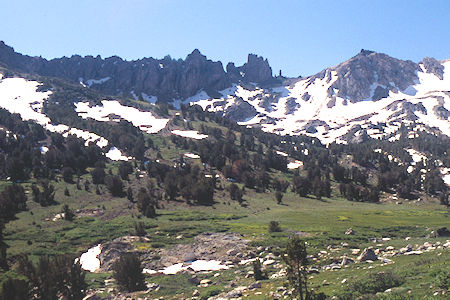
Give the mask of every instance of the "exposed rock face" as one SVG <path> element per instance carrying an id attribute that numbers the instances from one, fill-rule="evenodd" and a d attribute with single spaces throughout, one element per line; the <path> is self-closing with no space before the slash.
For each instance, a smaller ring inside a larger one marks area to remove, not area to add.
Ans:
<path id="1" fill-rule="evenodd" d="M 421 63 L 422 63 L 424 68 L 427 73 L 432 73 L 442 80 L 443 78 L 444 73 L 444 69 L 443 65 L 439 63 L 436 59 L 428 57 L 427 57 L 423 59 Z"/>
<path id="2" fill-rule="evenodd" d="M 249 54 L 248 57 L 247 63 L 240 67 L 235 67 L 234 63 L 229 63 L 227 66 L 227 72 L 230 76 L 233 81 L 236 82 L 242 80 L 249 82 L 253 82 L 260 83 L 265 82 L 272 79 L 272 70 L 266 58 L 264 61 L 263 57 L 258 56 L 254 54 Z"/>
<path id="3" fill-rule="evenodd" d="M 243 101 L 242 98 L 237 98 L 234 104 L 229 107 L 224 115 L 224 116 L 233 120 L 237 122 L 241 122 L 245 121 L 254 117 L 257 113 L 256 109 L 247 102 Z"/>
<path id="4" fill-rule="evenodd" d="M 360 256 L 358 257 L 358 261 L 368 261 L 366 260 L 374 261 L 379 259 L 373 250 L 369 248 L 366 248 Z"/>
<path id="5" fill-rule="evenodd" d="M 118 57 L 110 57 L 103 60 L 100 56 L 94 57 L 90 56 L 82 57 L 77 55 L 69 58 L 61 58 L 48 61 L 41 58 L 22 56 L 3 44 L 0 48 L 0 61 L 13 68 L 46 76 L 61 77 L 76 82 L 82 82 L 88 86 L 109 94 L 128 94 L 132 92 L 136 95 L 146 94 L 156 96 L 161 100 L 180 98 L 185 98 L 193 95 L 202 89 L 207 89 L 219 90 L 223 89 L 231 84 L 228 79 L 221 63 L 208 60 L 197 49 L 188 55 L 185 61 L 172 59 L 168 56 L 160 60 L 149 58 L 133 61 L 125 61 Z"/>
<path id="6" fill-rule="evenodd" d="M 74 82 L 81 82 L 104 93 L 113 95 L 120 94 L 128 95 L 132 93 L 137 96 L 157 96 L 160 101 L 169 101 L 173 99 L 186 98 L 194 95 L 201 90 L 215 92 L 227 88 L 234 82 L 240 81 L 253 82 L 263 82 L 272 78 L 272 71 L 267 60 L 252 54 L 248 58 L 248 62 L 242 66 L 233 69 L 231 73 L 226 73 L 221 62 L 214 62 L 209 60 L 196 49 L 183 60 L 176 60 L 168 56 L 161 59 L 148 58 L 132 61 L 126 61 L 116 56 L 103 59 L 99 56 L 95 57 L 91 56 L 82 57 L 78 55 L 49 60 L 38 57 L 32 57 L 16 53 L 14 49 L 0 42 L 0 63 L 10 68 L 29 73 L 36 73 L 40 75 L 64 78 Z M 241 71 L 246 75 L 240 76 Z"/>
<path id="7" fill-rule="evenodd" d="M 419 70 L 419 65 L 411 61 L 405 61 L 393 58 L 385 54 L 364 50 L 349 60 L 334 67 L 325 70 L 311 77 L 311 82 L 318 78 L 323 79 L 328 74 L 336 74 L 337 78 L 328 91 L 328 94 L 331 98 L 334 89 L 338 89 L 337 95 L 343 98 L 350 99 L 351 102 L 356 102 L 365 99 L 378 100 L 386 96 L 390 90 L 394 91 L 403 90 L 413 84 L 417 78 L 416 72 Z M 332 80 L 332 76 L 328 76 L 328 80 Z M 375 89 L 373 92 L 371 88 Z"/>

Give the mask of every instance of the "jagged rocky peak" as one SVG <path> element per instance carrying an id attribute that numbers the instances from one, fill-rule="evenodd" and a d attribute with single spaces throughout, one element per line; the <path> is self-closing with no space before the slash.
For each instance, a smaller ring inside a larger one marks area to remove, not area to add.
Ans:
<path id="1" fill-rule="evenodd" d="M 221 62 L 209 60 L 197 48 L 184 59 L 175 60 L 167 56 L 162 59 L 147 58 L 131 61 L 127 61 L 115 56 L 103 59 L 99 56 L 90 56 L 82 57 L 78 55 L 53 59 L 48 61 L 40 57 L 32 57 L 16 53 L 14 49 L 1 42 L 0 47 L 0 63 L 10 68 L 30 73 L 35 73 L 46 76 L 60 77 L 75 82 L 81 82 L 89 87 L 111 95 L 123 94 L 156 96 L 160 101 L 168 101 L 187 98 L 203 90 L 215 93 L 241 81 L 261 83 L 273 78 L 271 69 L 267 60 L 253 54 L 249 55 L 247 63 L 237 68 L 232 64 L 227 67 L 226 73 Z"/>
<path id="2" fill-rule="evenodd" d="M 233 81 L 237 81 L 242 80 L 248 82 L 252 82 L 261 83 L 266 82 L 272 79 L 272 70 L 268 62 L 268 60 L 254 54 L 249 54 L 248 57 L 247 62 L 243 65 L 239 67 L 235 67 L 234 63 L 228 63 L 227 68 L 227 73 Z"/>
<path id="3" fill-rule="evenodd" d="M 417 72 L 419 69 L 419 65 L 409 60 L 406 61 L 394 58 L 382 53 L 378 53 L 373 51 L 362 49 L 357 55 L 346 61 L 334 67 L 326 69 L 312 77 L 312 79 L 318 78 L 323 79 L 327 74 L 331 81 L 330 74 L 334 74 L 335 80 L 328 91 L 330 97 L 337 89 L 337 95 L 352 102 L 356 102 L 366 100 L 378 100 L 388 95 L 389 91 L 402 91 L 414 84 L 417 79 Z"/>

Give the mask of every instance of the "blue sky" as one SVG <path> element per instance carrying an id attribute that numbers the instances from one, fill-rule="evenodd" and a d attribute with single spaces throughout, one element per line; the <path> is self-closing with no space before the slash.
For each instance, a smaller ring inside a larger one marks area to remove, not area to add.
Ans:
<path id="1" fill-rule="evenodd" d="M 267 57 L 275 74 L 281 69 L 286 76 L 311 75 L 329 66 L 335 65 L 353 56 L 363 48 L 385 53 L 398 58 L 419 61 L 427 55 L 440 59 L 450 58 L 450 0 L 427 1 L 423 0 L 407 1 L 392 0 L 350 1 L 294 0 L 290 1 L 240 0 L 217 1 L 213 0 L 187 0 L 183 1 L 167 0 L 154 1 L 150 0 L 43 0 L 15 1 L 1 1 L 2 20 L 0 27 L 0 38 L 19 52 L 30 55 L 40 55 L 46 58 L 69 56 L 73 54 L 110 56 L 117 55 L 128 60 L 151 56 L 159 59 L 169 54 L 174 58 L 184 58 L 196 47 L 210 59 L 221 60 L 224 66 L 231 60 L 239 66 L 246 61 L 248 52 Z"/>

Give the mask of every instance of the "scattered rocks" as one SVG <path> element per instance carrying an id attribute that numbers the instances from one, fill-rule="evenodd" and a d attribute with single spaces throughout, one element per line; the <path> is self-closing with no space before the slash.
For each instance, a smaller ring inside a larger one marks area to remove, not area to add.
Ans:
<path id="1" fill-rule="evenodd" d="M 225 294 L 225 298 L 237 298 L 242 296 L 243 294 L 247 289 L 248 288 L 244 286 L 240 286 Z"/>
<path id="2" fill-rule="evenodd" d="M 278 293 L 272 291 L 270 292 L 269 293 L 269 297 L 273 298 L 274 299 L 280 299 L 282 296 Z"/>
<path id="3" fill-rule="evenodd" d="M 153 291 L 159 291 L 160 287 L 161 288 L 159 284 L 153 283 L 148 283 L 147 286 L 147 293 L 149 293 Z"/>
<path id="4" fill-rule="evenodd" d="M 234 233 L 210 233 L 206 232 L 196 236 L 193 243 L 185 244 L 178 244 L 170 248 L 163 248 L 146 252 L 141 254 L 141 258 L 143 262 L 144 267 L 153 270 L 160 270 L 172 265 L 183 262 L 199 260 L 203 260 L 208 261 L 215 260 L 223 262 L 231 262 L 234 264 L 249 258 L 249 255 L 254 256 L 253 252 L 249 251 L 247 246 L 248 240 L 243 239 L 242 235 Z M 160 258 L 155 260 L 155 256 Z"/>

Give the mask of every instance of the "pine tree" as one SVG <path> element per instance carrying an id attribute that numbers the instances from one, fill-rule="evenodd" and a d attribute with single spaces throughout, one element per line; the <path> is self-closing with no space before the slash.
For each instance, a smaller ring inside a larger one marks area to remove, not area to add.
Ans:
<path id="1" fill-rule="evenodd" d="M 286 250 L 283 258 L 287 266 L 287 278 L 291 287 L 294 289 L 293 294 L 295 296 L 302 300 L 306 299 L 310 299 L 310 294 L 307 285 L 307 255 L 306 246 L 305 242 L 298 237 L 292 237 L 288 242 L 286 246 Z"/>
<path id="2" fill-rule="evenodd" d="M 2 268 L 4 270 L 8 270 L 9 268 L 7 262 L 7 253 L 6 255 L 7 246 L 5 242 L 4 241 L 3 233 L 4 225 L 1 219 L 0 221 L 0 268 Z"/>
<path id="3" fill-rule="evenodd" d="M 119 257 L 114 263 L 112 267 L 113 269 L 113 276 L 116 280 L 121 289 L 129 292 L 141 290 L 145 287 L 144 276 L 143 276 L 141 263 L 139 259 L 136 254 L 132 253 L 128 253 Z"/>
<path id="4" fill-rule="evenodd" d="M 3 284 L 1 289 L 2 293 L 0 295 L 0 299 L 11 300 L 20 300 L 29 299 L 29 287 L 28 283 L 24 280 L 8 278 Z"/>
<path id="5" fill-rule="evenodd" d="M 64 219 L 68 221 L 73 221 L 75 215 L 73 211 L 71 210 L 67 204 L 64 204 L 62 210 L 63 215 L 64 213 Z"/>
<path id="6" fill-rule="evenodd" d="M 283 195 L 280 191 L 276 191 L 275 196 L 277 203 L 277 204 L 281 204 L 282 202 Z"/>

